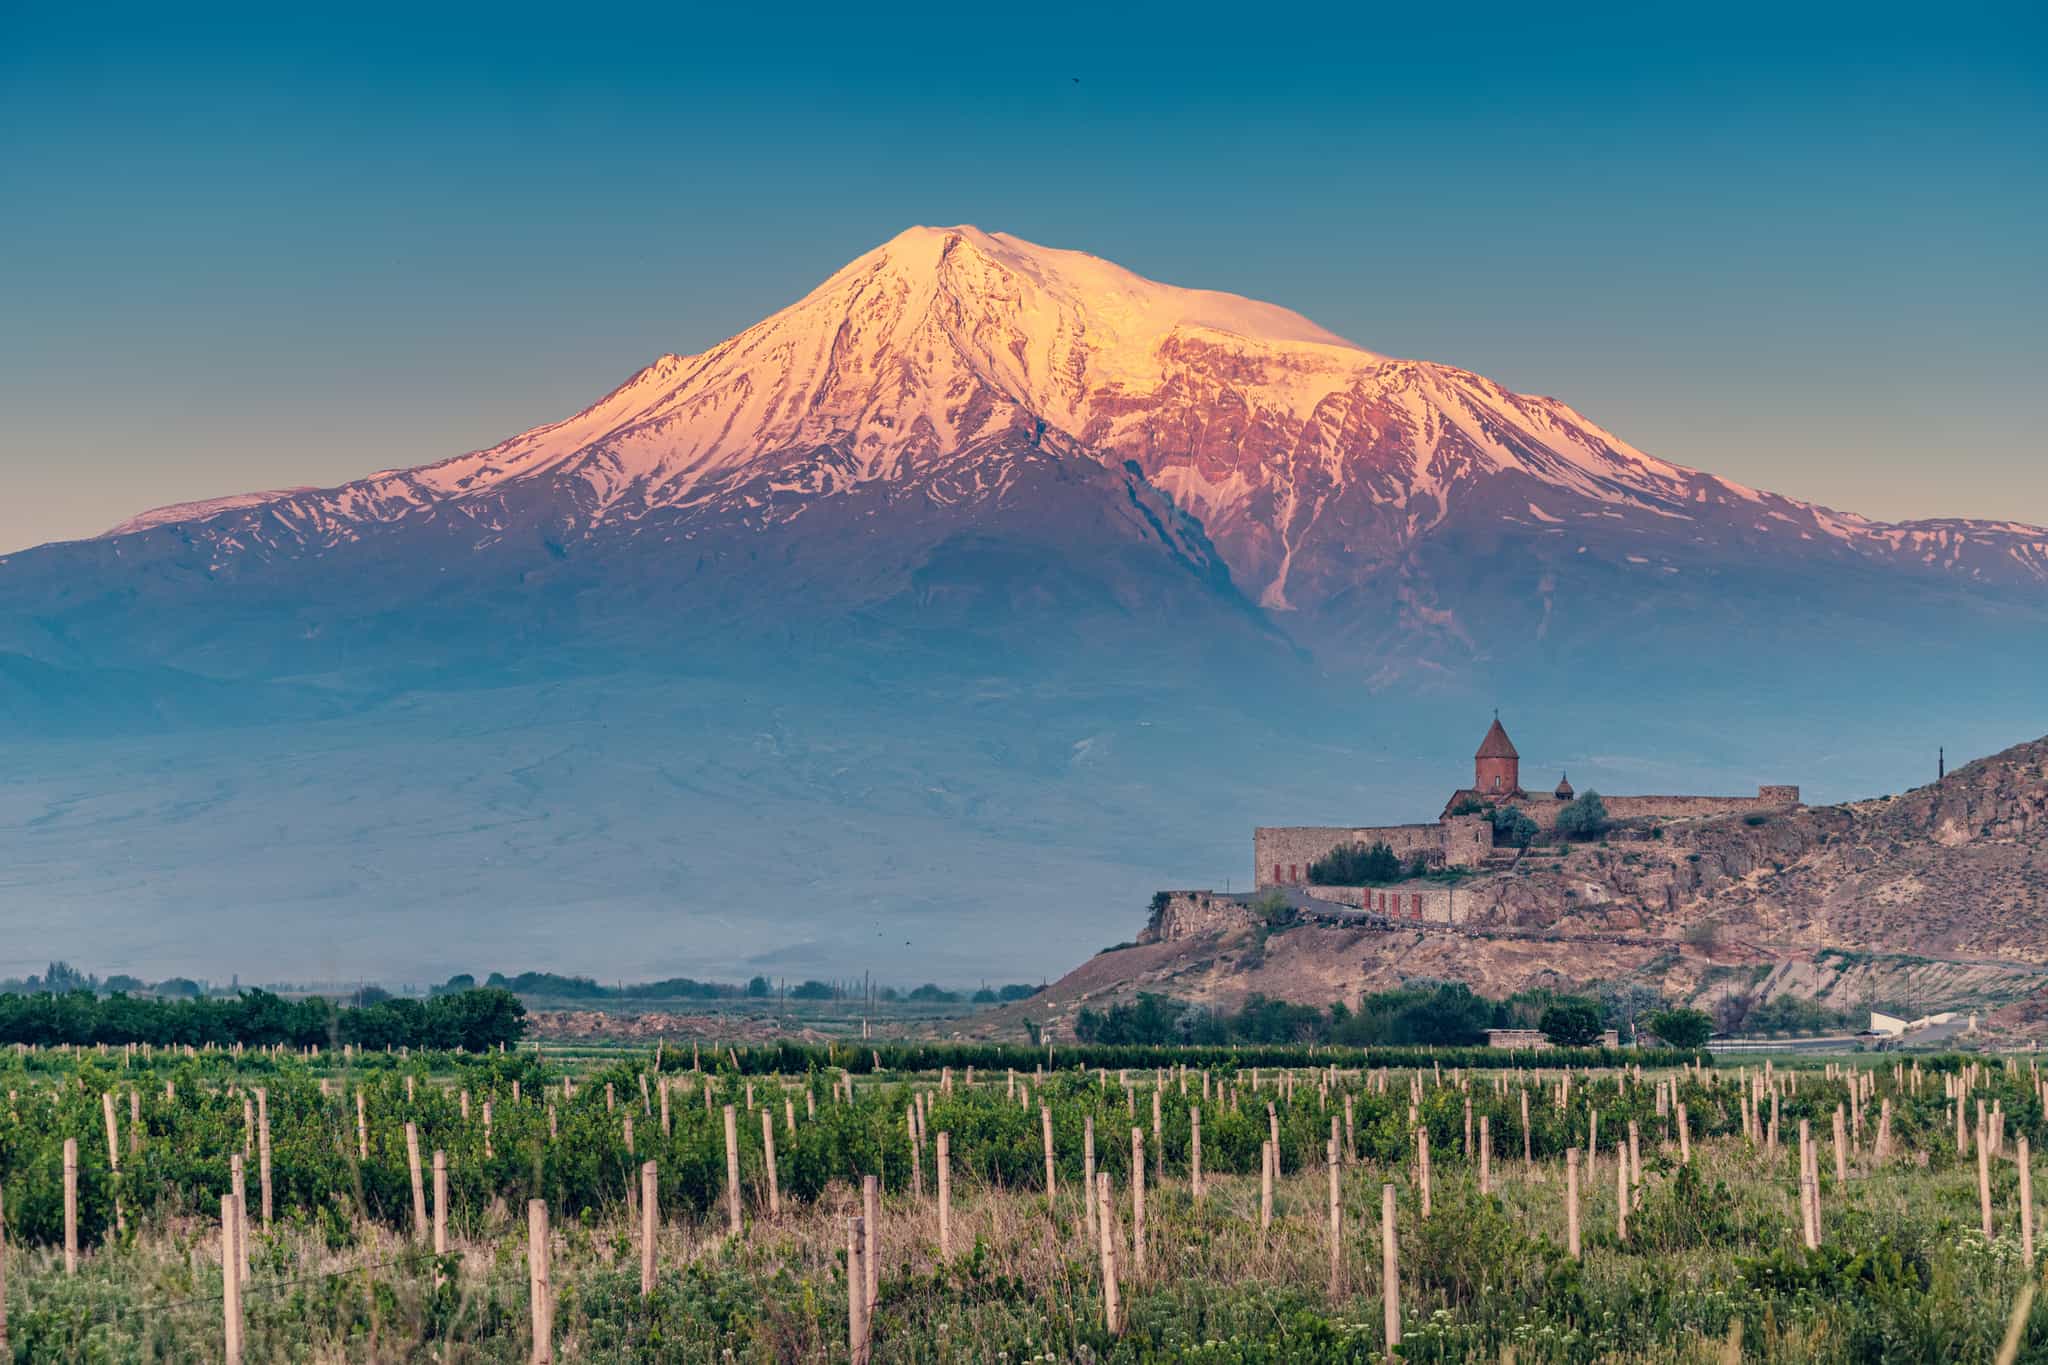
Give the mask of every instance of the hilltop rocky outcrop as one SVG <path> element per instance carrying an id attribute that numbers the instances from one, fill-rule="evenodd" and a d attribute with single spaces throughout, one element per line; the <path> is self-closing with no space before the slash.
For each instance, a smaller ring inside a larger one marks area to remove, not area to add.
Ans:
<path id="1" fill-rule="evenodd" d="M 1013 1013 L 1057 1028 L 1081 1006 L 1152 991 L 1226 1008 L 1255 993 L 1325 1005 L 1420 978 L 1463 981 L 1492 996 L 1539 986 L 1577 987 L 1634 977 L 1670 996 L 1709 1004 L 1735 990 L 1761 1000 L 1792 993 L 1848 1009 L 1876 1002 L 1995 1011 L 1994 1023 L 2023 1031 L 2048 1025 L 2048 738 L 1971 763 L 1926 788 L 1863 802 L 1619 827 L 1603 842 L 1528 853 L 1506 869 L 1481 873 L 1459 887 L 1466 918 L 1459 925 L 1365 925 L 1343 909 L 1295 895 L 1289 903 L 1204 892 L 1172 893 L 1160 901 L 1137 944 L 1099 954 Z"/>

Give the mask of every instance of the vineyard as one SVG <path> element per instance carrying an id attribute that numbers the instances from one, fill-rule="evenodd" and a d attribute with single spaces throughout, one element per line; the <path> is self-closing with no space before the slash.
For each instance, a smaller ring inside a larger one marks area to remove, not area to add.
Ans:
<path id="1" fill-rule="evenodd" d="M 687 1054 L 661 1047 L 572 1066 L 526 1049 L 475 1054 L 131 1047 L 17 1048 L 0 1055 L 0 1354 L 18 1360 L 1194 1360 L 1843 1361 L 2048 1360 L 2029 1152 L 2043 1140 L 2044 1081 L 2031 1060 L 1926 1059 L 1864 1068 L 1711 1067 L 1672 1054 L 1631 1065 L 1597 1053 L 1344 1055 L 1283 1049 L 1206 1052 L 787 1046 Z"/>

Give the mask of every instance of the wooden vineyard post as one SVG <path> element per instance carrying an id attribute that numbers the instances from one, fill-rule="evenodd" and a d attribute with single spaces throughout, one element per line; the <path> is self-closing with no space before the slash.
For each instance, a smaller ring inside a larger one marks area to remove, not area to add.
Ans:
<path id="1" fill-rule="evenodd" d="M 1273 1217 L 1275 1156 L 1272 1143 L 1269 1138 L 1262 1146 L 1260 1225 L 1262 1233 L 1270 1229 Z"/>
<path id="2" fill-rule="evenodd" d="M 771 1218 L 779 1218 L 779 1179 L 776 1152 L 773 1115 L 771 1109 L 763 1108 L 761 1114 L 764 1149 L 764 1162 L 767 1179 L 769 1212 Z M 913 1156 L 917 1149 L 913 1142 Z"/>
<path id="3" fill-rule="evenodd" d="M 2029 1139 L 2022 1135 L 2017 1138 L 2015 1158 L 2018 1166 L 2018 1190 L 2023 1262 L 2029 1267 L 2033 1267 L 2035 1256 L 2035 1223 L 2033 1203 Z M 0 1338 L 4 1338 L 4 1305 L 0 1305 Z M 0 1291 L 4 1291 L 4 1278 L 0 1278 Z"/>
<path id="4" fill-rule="evenodd" d="M 868 1297 L 867 1316 L 873 1318 L 876 1304 L 882 1296 L 882 1176 L 865 1175 L 860 1178 L 861 1221 L 867 1227 L 867 1243 L 862 1255 L 862 1263 L 868 1268 Z"/>
<path id="5" fill-rule="evenodd" d="M 545 1200 L 533 1199 L 528 1204 L 528 1258 L 532 1345 L 530 1359 L 533 1365 L 551 1365 L 554 1359 L 553 1342 L 553 1308 L 550 1269 L 550 1241 L 548 1212 Z"/>
<path id="6" fill-rule="evenodd" d="M 1417 1169 L 1420 1199 L 1420 1214 L 1425 1219 L 1430 1218 L 1432 1211 L 1432 1183 L 1428 1132 L 1426 1128 L 1418 1128 L 1416 1132 L 1417 1152 Z"/>
<path id="7" fill-rule="evenodd" d="M 1479 1120 L 1478 1168 L 1480 1194 L 1485 1195 L 1490 1194 L 1490 1163 L 1491 1145 L 1489 1116 L 1482 1115 Z"/>
<path id="8" fill-rule="evenodd" d="M 938 1227 L 940 1254 L 942 1260 L 951 1261 L 951 1191 L 950 1168 L 950 1133 L 943 1130 L 936 1135 L 936 1177 L 938 1204 Z"/>
<path id="9" fill-rule="evenodd" d="M 729 1235 L 738 1235 L 742 1228 L 739 1155 L 735 1106 L 726 1104 L 723 1109 L 726 1161 L 726 1196 Z"/>
<path id="10" fill-rule="evenodd" d="M 658 1086 L 660 1105 L 660 1119 L 662 1132 L 665 1137 L 671 1136 L 672 1130 L 670 1095 L 670 1086 L 667 1078 L 663 1078 Z"/>
<path id="11" fill-rule="evenodd" d="M 1110 1174 L 1103 1172 L 1097 1175 L 1097 1223 L 1103 1283 L 1105 1328 L 1113 1336 L 1121 1334 L 1123 1324 L 1117 1279 L 1116 1224 Z"/>
<path id="12" fill-rule="evenodd" d="M 868 1360 L 866 1274 L 864 1262 L 865 1229 L 861 1217 L 849 1219 L 847 1263 L 849 1356 L 852 1365 L 865 1365 Z"/>
<path id="13" fill-rule="evenodd" d="M 1142 1128 L 1134 1126 L 1131 1130 L 1131 1184 L 1133 1213 L 1132 1234 L 1132 1263 L 1131 1272 L 1133 1284 L 1143 1280 L 1146 1272 L 1145 1145 Z"/>
<path id="14" fill-rule="evenodd" d="M 1533 1165 L 1533 1140 L 1530 1121 L 1528 1092 L 1525 1086 L 1520 1089 L 1520 1110 L 1525 1162 L 1525 1166 Z"/>
<path id="15" fill-rule="evenodd" d="M 413 1235 L 415 1240 L 425 1240 L 427 1236 L 427 1209 L 417 1127 L 416 1123 L 409 1121 L 405 1126 L 405 1130 L 413 1210 Z"/>
<path id="16" fill-rule="evenodd" d="M 113 1095 L 111 1091 L 103 1093 L 103 1108 L 104 1124 L 111 1172 L 118 1174 L 119 1170 L 120 1153 Z"/>
<path id="17" fill-rule="evenodd" d="M 238 1271 L 241 1282 L 246 1283 L 250 1280 L 250 1265 L 247 1232 L 248 1223 L 247 1216 L 246 1175 L 244 1159 L 239 1152 L 230 1156 L 231 1188 L 236 1214 L 236 1248 L 238 1256 Z"/>
<path id="18" fill-rule="evenodd" d="M 1837 1104 L 1832 1117 L 1832 1137 L 1836 1180 L 1838 1185 L 1846 1183 L 1848 1177 L 1846 1128 L 1843 1107 Z"/>
<path id="19" fill-rule="evenodd" d="M 1638 1120 L 1629 1121 L 1629 1135 L 1626 1155 L 1632 1203 L 1639 1204 L 1643 1184 L 1641 1162 L 1640 1126 Z"/>
<path id="20" fill-rule="evenodd" d="M 359 1084 L 355 1091 L 355 1100 L 358 1142 L 358 1160 L 367 1162 L 369 1156 L 365 1093 Z"/>
<path id="21" fill-rule="evenodd" d="M 656 1244 L 658 1223 L 658 1175 L 656 1163 L 648 1160 L 640 1168 L 640 1243 L 641 1298 L 645 1299 L 652 1296 L 656 1279 Z"/>
<path id="22" fill-rule="evenodd" d="M 1799 1128 L 1799 1183 L 1803 1238 L 1806 1248 L 1810 1250 L 1819 1247 L 1817 1224 L 1817 1192 L 1814 1188 L 1810 1128 L 1810 1121 L 1801 1118 Z"/>
<path id="23" fill-rule="evenodd" d="M 79 1252 L 77 1217 L 78 1144 L 75 1138 L 66 1138 L 62 1151 L 64 1212 L 64 1246 L 65 1272 L 67 1276 L 77 1275 Z"/>
<path id="24" fill-rule="evenodd" d="M 1041 1129 L 1044 1167 L 1044 1187 L 1049 1213 L 1056 1192 L 1055 1155 L 1052 1121 L 1048 1105 L 1041 1105 Z"/>
<path id="25" fill-rule="evenodd" d="M 1676 1114 L 1680 1147 L 1680 1159 L 1682 1165 L 1689 1165 L 1691 1160 L 1691 1147 L 1689 1131 L 1689 1117 L 1687 1105 L 1681 1101 L 1676 1107 Z"/>
<path id="26" fill-rule="evenodd" d="M 1341 1206 L 1340 1161 L 1342 1153 L 1337 1139 L 1331 1138 L 1327 1155 L 1328 1217 L 1329 1296 L 1334 1302 L 1341 1296 Z"/>
<path id="27" fill-rule="evenodd" d="M 1892 1101 L 1890 1097 L 1885 1097 L 1881 1103 L 1878 1131 L 1874 1149 L 1874 1159 L 1880 1164 L 1887 1162 L 1891 1156 Z"/>
<path id="28" fill-rule="evenodd" d="M 1629 1165 L 1625 1148 L 1618 1148 L 1616 1164 L 1616 1234 L 1618 1243 L 1625 1245 L 1627 1241 L 1628 1207 L 1629 1201 Z"/>
<path id="29" fill-rule="evenodd" d="M 225 1338 L 225 1359 L 229 1365 L 239 1365 L 243 1358 L 242 1343 L 243 1320 L 241 1298 L 241 1278 L 236 1267 L 241 1255 L 237 1247 L 239 1214 L 234 1205 L 234 1196 L 230 1194 L 221 1198 L 223 1303 Z"/>
<path id="30" fill-rule="evenodd" d="M 1987 1241 L 1993 1240 L 1993 1222 L 1989 1176 L 1990 1142 L 1980 1103 L 1976 1148 L 1978 1183 L 1982 1233 Z"/>
<path id="31" fill-rule="evenodd" d="M 1399 1298 L 1397 1216 L 1395 1186 L 1390 1182 L 1383 1184 L 1381 1217 L 1382 1281 L 1386 1345 L 1389 1352 L 1399 1345 L 1401 1338 Z"/>
<path id="32" fill-rule="evenodd" d="M 1199 1105 L 1190 1109 L 1191 1140 L 1190 1151 L 1190 1175 L 1191 1197 L 1198 1205 L 1203 1199 L 1204 1194 L 1201 1161 L 1201 1111 Z"/>
<path id="33" fill-rule="evenodd" d="M 1096 1157 L 1093 1115 L 1084 1115 L 1084 1135 L 1082 1213 L 1084 1248 L 1095 1236 L 1096 1202 L 1095 1191 Z"/>
<path id="34" fill-rule="evenodd" d="M 112 1091 L 103 1092 L 103 1113 L 109 1159 L 110 1172 L 115 1185 L 114 1206 L 117 1229 L 125 1232 L 125 1215 L 120 1194 L 120 1151 L 113 1096 Z"/>
<path id="35" fill-rule="evenodd" d="M 1566 1160 L 1567 1249 L 1570 1256 L 1576 1261 L 1582 1258 L 1582 1245 L 1580 1211 L 1580 1151 L 1576 1146 L 1567 1149 Z"/>
<path id="36" fill-rule="evenodd" d="M 267 1113 L 267 1094 L 260 1087 L 257 1091 L 258 1107 L 258 1158 L 261 1217 L 267 1232 L 273 1224 L 273 1197 L 271 1144 Z"/>
<path id="37" fill-rule="evenodd" d="M 433 1198 L 432 1217 L 432 1251 L 438 1257 L 447 1255 L 447 1226 L 448 1170 L 445 1151 L 437 1148 L 432 1154 Z M 437 1284 L 441 1278 L 437 1269 Z"/>

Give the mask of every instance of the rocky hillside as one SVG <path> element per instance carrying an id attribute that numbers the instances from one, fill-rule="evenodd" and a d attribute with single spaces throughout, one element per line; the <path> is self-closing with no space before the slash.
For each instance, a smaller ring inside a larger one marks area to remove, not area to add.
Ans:
<path id="1" fill-rule="evenodd" d="M 1492 996 L 1536 986 L 1576 987 L 1634 976 L 1672 996 L 1709 1004 L 1732 992 L 1762 1000 L 1789 993 L 1848 1009 L 1876 1005 L 1997 1009 L 2015 1027 L 2048 1020 L 2048 738 L 1974 762 L 1925 789 L 1853 804 L 1618 827 L 1607 841 L 1555 856 L 1534 850 L 1512 869 L 1478 876 L 1459 887 L 1466 920 L 1457 927 L 1369 929 L 1329 911 L 1282 912 L 1278 928 L 1244 896 L 1179 892 L 1159 908 L 1136 945 L 1100 953 L 1020 1012 L 1057 1025 L 1081 1005 L 1153 991 L 1226 1008 L 1255 993 L 1315 1003 L 1335 1002 L 1418 978 L 1461 980 Z"/>

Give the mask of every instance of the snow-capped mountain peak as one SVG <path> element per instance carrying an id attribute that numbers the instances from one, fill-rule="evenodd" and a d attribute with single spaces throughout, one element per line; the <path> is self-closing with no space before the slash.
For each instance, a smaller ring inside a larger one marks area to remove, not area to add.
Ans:
<path id="1" fill-rule="evenodd" d="M 539 519 L 570 534 L 629 533 L 718 521 L 755 527 L 799 520 L 825 501 L 866 489 L 951 507 L 1010 496 L 1019 458 L 1135 467 L 1205 527 L 1241 588 L 1271 609 L 1310 607 L 1351 593 L 1361 574 L 1394 563 L 1444 528 L 1482 524 L 1560 543 L 1627 525 L 1647 549 L 1620 559 L 1661 573 L 1735 546 L 1770 544 L 1798 554 L 1845 553 L 2002 582 L 2048 581 L 2048 533 L 1973 522 L 1894 528 L 1740 486 L 1639 451 L 1556 399 L 1520 395 L 1468 370 L 1372 352 L 1272 303 L 1158 283 L 1094 256 L 958 225 L 911 228 L 847 264 L 797 302 L 700 354 L 663 356 L 586 410 L 493 447 L 415 469 L 385 471 L 331 491 L 256 495 L 145 513 L 113 534 L 188 522 L 221 544 L 299 538 L 317 547 L 355 539 L 367 528 L 448 512 L 474 522 L 480 542 Z"/>

